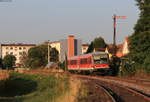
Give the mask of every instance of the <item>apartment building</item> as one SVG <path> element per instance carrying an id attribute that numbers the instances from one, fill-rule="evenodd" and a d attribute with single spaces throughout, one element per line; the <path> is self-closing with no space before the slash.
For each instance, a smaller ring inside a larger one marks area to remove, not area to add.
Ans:
<path id="1" fill-rule="evenodd" d="M 68 57 L 80 55 L 82 54 L 82 48 L 81 50 L 82 44 L 82 43 L 80 39 L 76 39 L 73 35 L 69 35 L 67 38 L 67 39 L 57 41 L 51 42 L 49 42 L 49 43 L 52 48 L 56 48 L 58 50 L 59 54 L 59 61 L 61 62 L 65 60 L 65 55 L 69 56 Z"/>
<path id="2" fill-rule="evenodd" d="M 16 66 L 20 65 L 20 60 L 23 53 L 26 53 L 27 54 L 29 49 L 37 45 L 33 44 L 1 44 L 1 52 L 0 50 L 1 54 L 1 58 L 3 59 L 6 55 L 10 54 L 15 56 L 16 58 Z"/>

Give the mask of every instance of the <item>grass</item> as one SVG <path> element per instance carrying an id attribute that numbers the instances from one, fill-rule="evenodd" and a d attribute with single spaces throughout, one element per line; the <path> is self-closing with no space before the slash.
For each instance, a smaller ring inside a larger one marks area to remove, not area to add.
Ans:
<path id="1" fill-rule="evenodd" d="M 1 88 L 0 89 L 0 102 L 55 102 L 56 98 L 60 96 L 66 92 L 67 92 L 69 85 L 69 79 L 67 76 L 61 77 L 53 75 L 34 75 L 26 74 L 12 73 L 10 76 L 10 78 L 6 80 L 0 81 Z"/>
<path id="2" fill-rule="evenodd" d="M 81 81 L 75 78 L 70 78 L 70 86 L 69 86 L 71 90 L 66 92 L 65 94 L 58 98 L 57 102 L 77 102 L 78 93 L 80 88 L 81 82 Z"/>
<path id="3" fill-rule="evenodd" d="M 87 87 L 84 83 L 81 83 L 81 85 L 78 93 L 77 102 L 86 102 L 86 100 L 89 94 L 89 91 Z"/>

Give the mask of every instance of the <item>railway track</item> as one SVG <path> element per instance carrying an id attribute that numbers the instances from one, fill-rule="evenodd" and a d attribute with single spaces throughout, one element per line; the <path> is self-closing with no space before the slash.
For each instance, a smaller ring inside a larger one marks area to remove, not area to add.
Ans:
<path id="1" fill-rule="evenodd" d="M 85 80 L 91 80 L 89 81 L 93 82 L 102 87 L 106 90 L 108 91 L 112 91 L 110 92 L 114 94 L 113 95 L 111 96 L 114 98 L 115 101 L 116 102 L 150 102 L 150 96 L 145 93 L 142 92 L 138 90 L 131 88 L 133 87 L 129 87 L 119 84 L 112 82 L 114 81 L 109 81 L 109 78 L 106 82 L 106 79 L 103 79 L 103 80 L 99 78 L 95 77 L 87 76 L 76 76 L 79 78 Z M 116 96 L 114 97 L 113 96 L 114 95 Z M 118 99 L 120 100 L 117 100 Z"/>
<path id="2" fill-rule="evenodd" d="M 118 97 L 109 89 L 103 86 L 96 82 L 97 86 L 102 89 L 105 94 L 106 94 L 109 100 L 109 102 L 119 102 L 118 98 L 119 100 L 119 97 Z M 113 94 L 112 95 L 112 93 L 113 93 Z"/>
<path id="3" fill-rule="evenodd" d="M 129 82 L 133 83 L 145 85 L 150 86 L 150 79 L 148 80 L 149 79 L 144 79 L 132 78 L 128 79 L 130 78 L 126 79 L 128 78 L 124 78 L 110 77 L 103 77 L 105 78 L 115 80 L 125 81 L 131 83 Z"/>
<path id="4" fill-rule="evenodd" d="M 133 82 L 140 83 L 146 85 L 150 85 L 150 78 L 149 80 L 145 79 L 125 79 L 130 81 Z"/>
<path id="5" fill-rule="evenodd" d="M 95 76 L 87 76 L 93 78 L 94 78 L 99 80 L 113 83 L 117 84 L 121 86 L 127 87 L 133 90 L 137 90 L 139 92 L 149 97 L 150 97 L 150 81 L 148 80 L 133 79 L 127 79 L 123 78 L 111 77 L 105 76 L 107 77 Z"/>

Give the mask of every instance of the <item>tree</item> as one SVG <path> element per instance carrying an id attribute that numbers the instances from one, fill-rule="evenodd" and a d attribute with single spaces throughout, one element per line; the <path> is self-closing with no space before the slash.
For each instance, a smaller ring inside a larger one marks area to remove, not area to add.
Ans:
<path id="1" fill-rule="evenodd" d="M 0 68 L 2 68 L 2 59 L 0 57 Z"/>
<path id="2" fill-rule="evenodd" d="M 51 48 L 50 53 L 50 61 L 54 62 L 58 62 L 59 60 L 59 53 L 56 48 Z"/>
<path id="3" fill-rule="evenodd" d="M 25 68 L 26 67 L 28 67 L 27 64 L 29 60 L 28 55 L 26 52 L 23 52 L 20 58 L 20 62 L 21 66 Z"/>
<path id="4" fill-rule="evenodd" d="M 94 48 L 93 46 L 93 42 L 92 41 L 90 45 L 89 45 L 86 53 L 90 53 L 93 52 Z"/>
<path id="5" fill-rule="evenodd" d="M 106 46 L 106 44 L 103 38 L 102 37 L 98 37 L 94 39 L 93 44 L 94 48 L 105 48 Z"/>
<path id="6" fill-rule="evenodd" d="M 46 66 L 47 62 L 48 50 L 47 45 L 40 45 L 29 49 L 28 54 L 28 58 L 27 63 L 28 67 L 32 67 L 33 68 L 37 67 Z"/>
<path id="7" fill-rule="evenodd" d="M 45 45 L 41 45 L 34 47 L 30 49 L 29 49 L 28 53 L 28 57 L 26 62 L 28 67 L 34 68 L 43 66 L 47 66 L 46 65 L 48 61 L 48 48 L 46 44 Z M 49 48 L 51 49 L 50 52 L 50 61 L 57 62 L 59 59 L 58 54 L 59 56 L 58 50 L 57 52 L 56 48 Z"/>
<path id="8" fill-rule="evenodd" d="M 106 46 L 106 44 L 103 38 L 102 37 L 98 37 L 93 40 L 95 41 L 92 41 L 88 48 L 87 53 L 93 52 L 94 48 L 98 49 L 99 48 L 105 48 Z"/>
<path id="9" fill-rule="evenodd" d="M 4 67 L 7 68 L 11 69 L 15 64 L 16 58 L 15 56 L 11 55 L 6 55 L 3 60 Z"/>
<path id="10" fill-rule="evenodd" d="M 135 67 L 138 68 L 143 68 L 149 71 L 150 71 L 150 0 L 136 0 L 137 2 L 137 4 L 141 12 L 140 15 L 140 17 L 137 23 L 134 28 L 135 31 L 133 35 L 132 33 L 132 37 L 131 35 L 129 39 L 130 44 L 129 49 L 130 47 L 130 56 L 131 60 L 135 62 Z"/>

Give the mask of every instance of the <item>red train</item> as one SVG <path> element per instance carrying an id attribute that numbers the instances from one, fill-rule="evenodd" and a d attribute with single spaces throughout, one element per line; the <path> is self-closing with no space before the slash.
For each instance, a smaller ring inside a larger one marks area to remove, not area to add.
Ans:
<path id="1" fill-rule="evenodd" d="M 86 55 L 77 56 L 69 57 L 68 60 L 68 70 L 71 72 L 91 72 L 89 73 L 96 72 L 105 73 L 109 72 L 110 68 L 109 63 L 109 57 L 107 53 L 103 52 L 94 52 L 96 53 L 84 54 Z"/>

